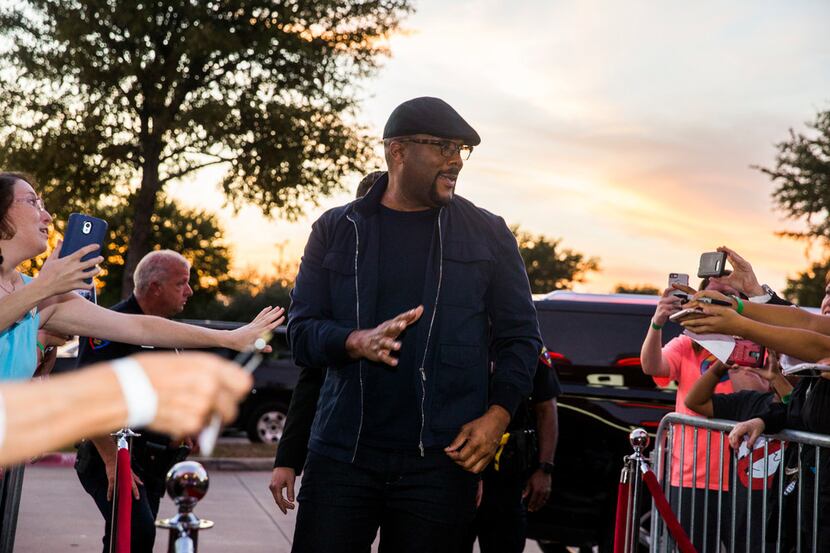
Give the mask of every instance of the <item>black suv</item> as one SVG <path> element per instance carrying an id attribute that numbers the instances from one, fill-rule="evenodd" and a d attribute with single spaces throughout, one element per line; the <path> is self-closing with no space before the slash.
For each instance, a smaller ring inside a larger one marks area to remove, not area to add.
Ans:
<path id="1" fill-rule="evenodd" d="M 642 372 L 639 353 L 659 297 L 620 294 L 608 295 L 554 292 L 535 302 L 543 341 L 552 353 L 563 391 L 558 401 L 559 435 L 551 497 L 544 509 L 529 515 L 528 537 L 537 540 L 544 552 L 563 551 L 565 545 L 588 547 L 599 544 L 600 551 L 612 551 L 614 513 L 617 487 L 623 456 L 632 453 L 627 434 L 638 426 L 655 433 L 661 417 L 674 409 L 675 388 L 667 382 L 665 387 L 658 386 L 653 379 Z M 664 342 L 678 335 L 682 328 L 669 322 L 663 332 Z"/>

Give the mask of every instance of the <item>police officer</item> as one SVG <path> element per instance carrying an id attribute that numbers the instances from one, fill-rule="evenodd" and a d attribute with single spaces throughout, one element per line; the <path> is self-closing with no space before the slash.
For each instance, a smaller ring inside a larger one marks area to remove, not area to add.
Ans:
<path id="1" fill-rule="evenodd" d="M 473 542 L 477 536 L 481 553 L 521 553 L 525 548 L 527 526 L 526 513 L 539 510 L 547 503 L 552 485 L 553 464 L 558 434 L 558 424 L 556 399 L 561 393 L 560 385 L 548 351 L 543 349 L 538 362 L 531 395 L 517 410 L 507 429 L 502 445 L 494 460 L 482 474 L 481 501 L 473 522 L 466 551 L 472 551 Z"/>
<path id="2" fill-rule="evenodd" d="M 164 491 L 164 477 L 170 467 L 187 456 L 189 447 L 171 443 L 168 436 L 143 429 L 139 429 L 140 437 L 133 438 L 131 447 L 133 480 L 132 492 L 134 499 L 132 510 L 131 548 L 132 553 L 152 553 L 155 536 L 155 520 Z M 190 264 L 184 257 L 170 249 L 150 252 L 140 261 L 134 273 L 134 294 L 110 309 L 121 313 L 153 315 L 169 318 L 182 311 L 188 299 L 194 293 L 189 285 Z M 111 436 L 101 436 L 81 442 L 75 467 L 82 486 L 92 497 L 105 520 L 105 531 L 103 539 L 103 552 L 108 552 L 110 542 L 113 492 L 117 448 Z M 92 337 L 80 337 L 78 367 L 123 357 L 148 349 L 141 346 L 102 340 Z"/>

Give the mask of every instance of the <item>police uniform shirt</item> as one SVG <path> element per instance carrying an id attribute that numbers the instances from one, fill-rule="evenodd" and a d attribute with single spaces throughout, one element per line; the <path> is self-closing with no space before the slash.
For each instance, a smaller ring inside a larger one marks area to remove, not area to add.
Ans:
<path id="1" fill-rule="evenodd" d="M 545 402 L 561 396 L 561 387 L 556 371 L 546 349 L 539 357 L 533 383 L 533 388 L 529 399 L 521 404 L 517 410 L 508 427 L 508 432 L 520 429 L 536 428 L 535 412 L 532 407 L 537 404 Z"/>
<path id="2" fill-rule="evenodd" d="M 141 352 L 156 351 L 166 351 L 148 346 L 144 346 L 111 341 L 93 337 L 79 337 L 79 349 L 77 367 L 81 368 L 92 364 L 121 358 Z M 170 443 L 169 436 L 144 429 L 132 429 L 141 434 L 140 438 L 133 438 L 133 453 L 136 454 L 136 448 L 142 449 L 148 441 L 160 447 L 168 447 Z M 113 311 L 128 314 L 136 314 L 143 315 L 144 313 L 134 295 L 130 295 L 129 297 L 110 308 Z"/>

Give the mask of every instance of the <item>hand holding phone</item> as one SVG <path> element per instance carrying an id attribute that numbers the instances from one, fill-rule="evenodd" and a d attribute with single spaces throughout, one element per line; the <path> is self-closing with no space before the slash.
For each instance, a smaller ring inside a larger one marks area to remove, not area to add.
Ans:
<path id="1" fill-rule="evenodd" d="M 684 320 L 694 319 L 704 317 L 707 315 L 699 308 L 688 308 L 677 312 L 670 316 L 669 319 L 673 322 L 680 322 Z"/>
<path id="2" fill-rule="evenodd" d="M 106 238 L 108 225 L 105 221 L 85 214 L 73 213 L 69 216 L 60 253 L 61 258 L 69 256 L 84 247 L 93 244 L 97 244 L 99 248 L 83 256 L 81 261 L 87 261 L 96 257 L 102 252 Z M 89 285 L 93 282 L 91 277 L 83 281 Z M 93 267 L 87 270 L 92 271 Z"/>
<path id="3" fill-rule="evenodd" d="M 689 285 L 689 275 L 684 273 L 669 273 L 668 283 L 668 287 L 672 288 L 676 285 L 688 287 Z M 688 301 L 689 297 L 688 293 L 681 290 L 677 290 L 671 294 L 680 298 Z"/>
<path id="4" fill-rule="evenodd" d="M 765 357 L 765 347 L 752 341 L 740 338 L 735 340 L 735 346 L 726 364 L 754 368 L 760 368 L 763 366 Z"/>
<path id="5" fill-rule="evenodd" d="M 720 277 L 724 275 L 726 270 L 726 264 L 727 254 L 724 252 L 711 252 L 703 253 L 700 258 L 697 276 L 701 278 L 712 277 Z"/>

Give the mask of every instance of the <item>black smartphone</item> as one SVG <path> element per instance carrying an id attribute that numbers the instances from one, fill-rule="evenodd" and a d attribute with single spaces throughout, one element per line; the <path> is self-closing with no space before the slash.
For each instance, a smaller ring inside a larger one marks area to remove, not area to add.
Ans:
<path id="1" fill-rule="evenodd" d="M 724 275 L 726 270 L 726 263 L 727 255 L 723 252 L 708 252 L 701 255 L 699 265 L 697 276 L 701 278 L 712 277 L 719 277 Z"/>
<path id="2" fill-rule="evenodd" d="M 106 221 L 88 215 L 76 213 L 72 213 L 69 217 L 64 235 L 63 244 L 61 250 L 60 257 L 65 257 L 90 244 L 99 244 L 99 250 L 86 254 L 81 261 L 89 260 L 102 254 L 104 245 L 106 238 L 108 225 Z M 85 279 L 86 284 L 91 284 L 92 278 Z"/>

